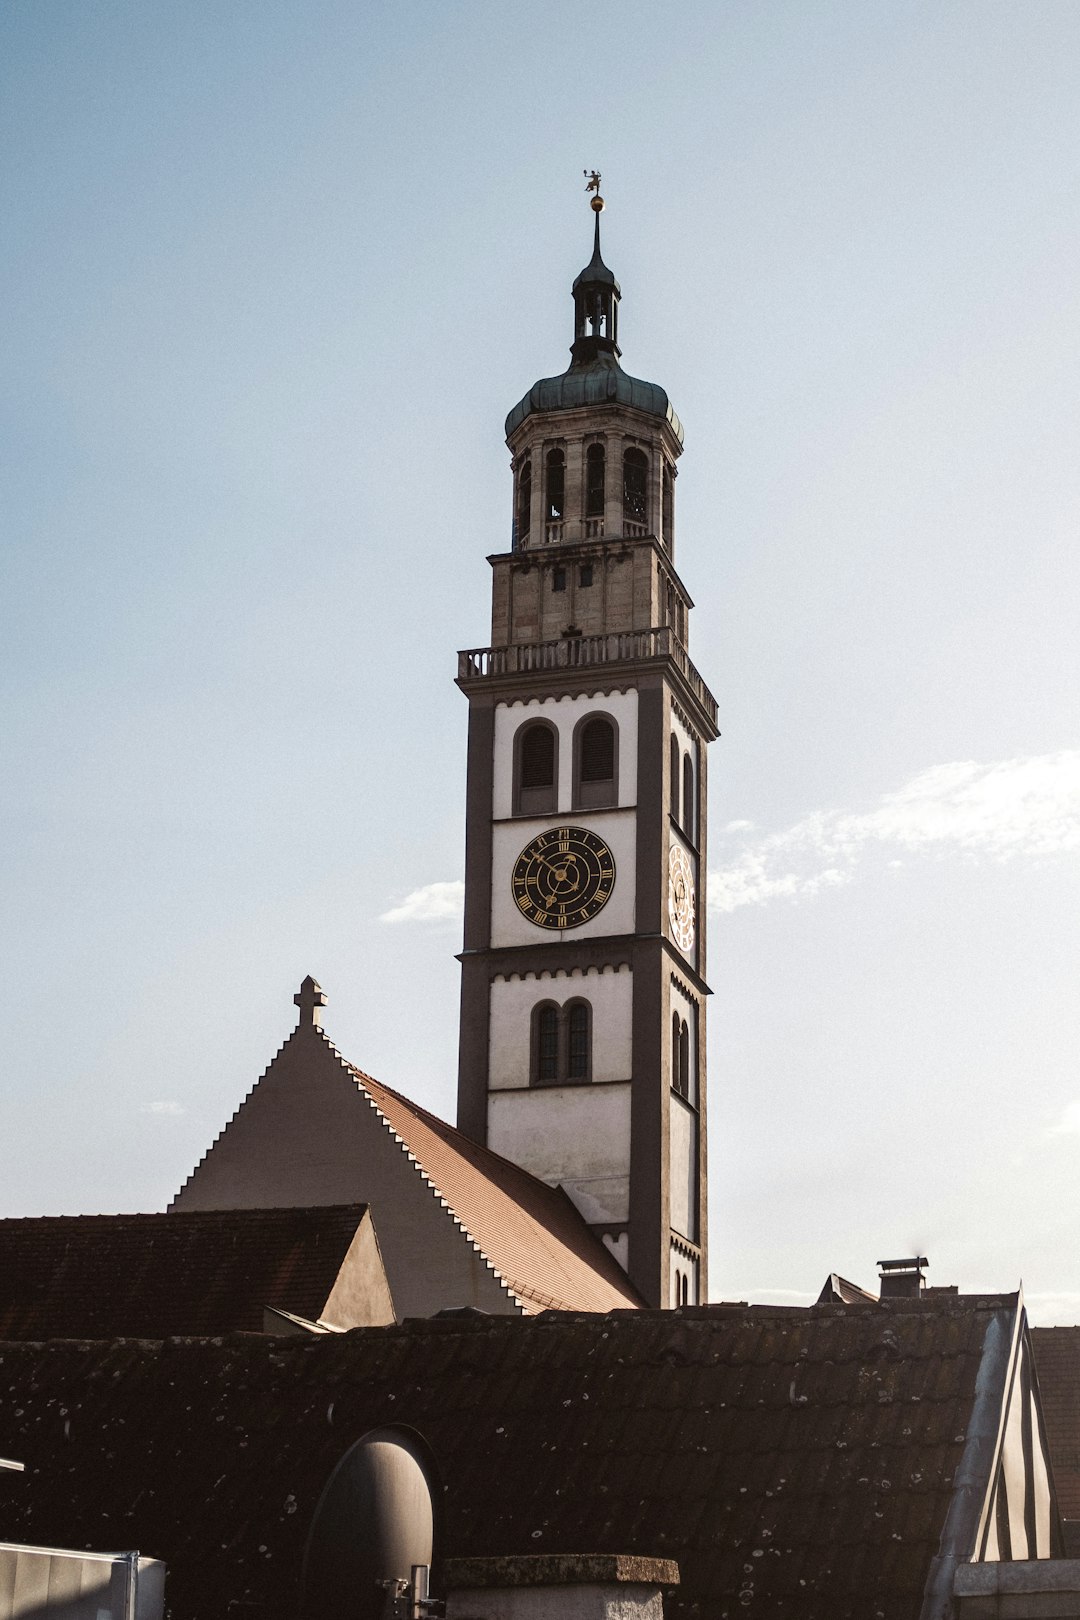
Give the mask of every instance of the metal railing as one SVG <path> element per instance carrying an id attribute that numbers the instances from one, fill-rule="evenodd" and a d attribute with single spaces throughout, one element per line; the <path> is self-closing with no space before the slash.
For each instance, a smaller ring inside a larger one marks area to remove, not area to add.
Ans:
<path id="1" fill-rule="evenodd" d="M 717 717 L 716 702 L 671 626 L 660 626 L 640 631 L 594 636 L 569 636 L 556 641 L 464 650 L 458 653 L 458 681 L 465 682 L 561 670 L 671 658 L 714 723 Z"/>

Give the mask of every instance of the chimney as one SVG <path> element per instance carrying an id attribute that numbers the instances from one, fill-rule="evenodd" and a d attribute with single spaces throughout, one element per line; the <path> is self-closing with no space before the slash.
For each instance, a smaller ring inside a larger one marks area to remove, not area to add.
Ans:
<path id="1" fill-rule="evenodd" d="M 880 1296 L 881 1300 L 901 1298 L 922 1298 L 926 1285 L 922 1270 L 929 1265 L 925 1255 L 900 1259 L 877 1261 L 880 1273 Z"/>

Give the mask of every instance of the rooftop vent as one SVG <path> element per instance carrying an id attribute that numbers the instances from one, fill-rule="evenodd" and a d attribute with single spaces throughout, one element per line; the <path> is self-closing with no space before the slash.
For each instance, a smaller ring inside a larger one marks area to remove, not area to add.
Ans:
<path id="1" fill-rule="evenodd" d="M 880 1274 L 880 1296 L 882 1300 L 893 1298 L 921 1298 L 926 1287 L 923 1271 L 929 1263 L 925 1255 L 899 1259 L 877 1261 Z"/>

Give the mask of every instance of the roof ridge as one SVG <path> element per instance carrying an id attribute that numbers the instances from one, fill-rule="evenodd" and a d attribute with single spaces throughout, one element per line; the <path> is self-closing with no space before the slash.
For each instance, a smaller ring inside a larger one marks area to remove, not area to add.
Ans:
<path id="1" fill-rule="evenodd" d="M 370 1105 L 376 1112 L 383 1125 L 412 1163 L 432 1194 L 446 1210 L 507 1294 L 519 1305 L 523 1305 L 523 1301 L 436 1184 L 388 1118 L 368 1088 L 372 1085 L 392 1095 L 398 1100 L 411 1107 L 418 1107 L 402 1095 L 393 1091 L 359 1069 L 344 1056 L 326 1033 L 320 1028 L 319 1035 L 343 1067 L 360 1086 Z"/>

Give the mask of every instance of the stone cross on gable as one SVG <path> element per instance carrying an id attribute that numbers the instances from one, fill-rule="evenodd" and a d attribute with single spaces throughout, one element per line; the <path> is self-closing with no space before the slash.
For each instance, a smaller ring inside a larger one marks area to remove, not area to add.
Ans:
<path id="1" fill-rule="evenodd" d="M 327 997 L 313 977 L 309 975 L 303 980 L 298 992 L 294 995 L 293 999 L 300 1012 L 299 1027 L 312 1027 L 317 1029 L 321 1027 L 322 1008 L 326 1005 Z"/>

